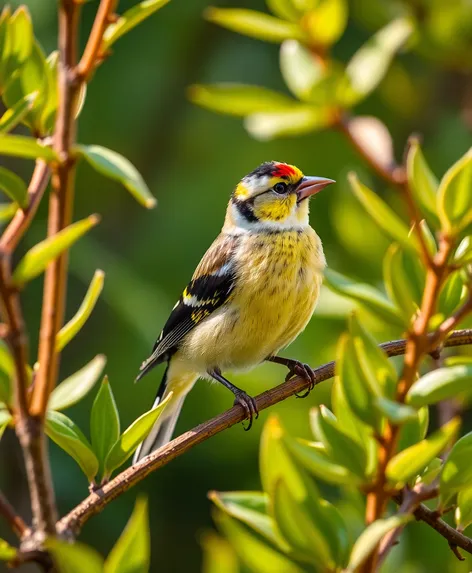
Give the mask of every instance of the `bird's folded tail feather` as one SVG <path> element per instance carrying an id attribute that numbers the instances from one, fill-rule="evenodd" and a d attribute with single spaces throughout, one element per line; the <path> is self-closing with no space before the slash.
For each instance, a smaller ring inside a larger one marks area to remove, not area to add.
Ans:
<path id="1" fill-rule="evenodd" d="M 167 395 L 171 391 L 175 392 L 166 407 L 146 438 L 139 446 L 136 451 L 133 458 L 133 464 L 138 462 L 147 455 L 164 445 L 171 440 L 183 403 L 188 392 L 196 381 L 197 377 L 193 375 L 192 380 L 188 380 L 187 376 L 183 378 L 169 375 L 169 365 L 165 372 L 157 395 L 153 404 L 153 408 L 157 406 Z M 184 390 L 181 389 L 184 384 Z"/>

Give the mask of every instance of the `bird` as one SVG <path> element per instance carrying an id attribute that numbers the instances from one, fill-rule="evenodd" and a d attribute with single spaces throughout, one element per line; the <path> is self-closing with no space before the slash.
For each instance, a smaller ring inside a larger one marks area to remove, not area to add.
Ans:
<path id="1" fill-rule="evenodd" d="M 136 382 L 162 362 L 167 364 L 153 407 L 172 393 L 169 402 L 148 435 L 135 452 L 133 464 L 170 441 L 185 397 L 199 378 L 219 382 L 234 394 L 234 403 L 243 406 L 248 430 L 258 414 L 256 400 L 227 379 L 222 372 L 249 370 L 266 360 L 285 365 L 289 370 L 286 381 L 295 375 L 303 376 L 309 383 L 307 392 L 299 397 L 304 397 L 315 385 L 315 374 L 309 366 L 298 361 L 278 356 L 279 351 L 289 345 L 307 325 L 317 305 L 326 262 L 320 238 L 309 223 L 309 198 L 336 181 L 327 178 L 305 176 L 297 166 L 275 161 L 267 161 L 241 179 L 232 192 L 221 232 L 204 255 L 165 324 L 149 358 L 142 363 Z"/>

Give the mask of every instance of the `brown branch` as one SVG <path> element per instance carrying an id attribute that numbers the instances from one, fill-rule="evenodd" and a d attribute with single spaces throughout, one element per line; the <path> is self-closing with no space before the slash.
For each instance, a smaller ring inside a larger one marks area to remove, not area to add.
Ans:
<path id="1" fill-rule="evenodd" d="M 440 489 L 436 486 L 424 486 L 424 484 L 420 484 L 411 489 L 405 488 L 403 494 L 398 494 L 401 500 L 399 509 L 396 515 L 413 515 L 423 501 L 437 497 Z M 395 528 L 385 535 L 381 543 L 378 559 L 378 568 L 381 565 L 394 545 L 396 544 L 398 539 L 406 524 L 404 524 Z"/>
<path id="2" fill-rule="evenodd" d="M 94 21 L 90 35 L 81 59 L 77 67 L 77 76 L 80 81 L 88 81 L 95 67 L 104 56 L 101 51 L 103 36 L 107 26 L 113 21 L 112 15 L 118 0 L 102 0 L 97 11 L 96 17 Z"/>
<path id="3" fill-rule="evenodd" d="M 16 512 L 12 506 L 0 490 L 0 513 L 4 518 L 18 537 L 21 538 L 29 533 L 29 529 L 23 520 Z"/>
<path id="4" fill-rule="evenodd" d="M 229 410 L 183 434 L 146 457 L 139 463 L 125 470 L 108 483 L 91 494 L 58 523 L 58 532 L 73 532 L 77 533 L 90 517 L 100 512 L 114 499 L 122 494 L 141 481 L 148 475 L 186 452 L 193 447 L 243 420 L 245 416 L 243 409 L 239 406 L 235 406 Z M 308 383 L 304 378 L 296 377 L 267 391 L 256 397 L 257 407 L 262 410 L 272 406 L 307 388 Z M 465 329 L 451 333 L 444 346 L 456 346 L 472 344 L 472 329 Z M 397 340 L 384 343 L 379 346 L 391 357 L 400 355 L 405 352 L 406 340 Z M 335 363 L 331 362 L 314 369 L 317 384 L 334 376 Z"/>
<path id="5" fill-rule="evenodd" d="M 46 163 L 41 160 L 37 160 L 36 164 L 28 189 L 28 205 L 26 209 L 18 209 L 13 218 L 3 233 L 0 240 L 0 252 L 7 254 L 11 254 L 15 249 L 29 226 L 36 212 L 48 183 L 50 173 L 49 168 Z"/>
<path id="6" fill-rule="evenodd" d="M 48 228 L 48 237 L 55 235 L 71 223 L 74 192 L 75 162 L 72 152 L 72 147 L 75 141 L 75 114 L 80 86 L 74 74 L 77 58 L 78 21 L 80 8 L 78 3 L 73 0 L 63 0 L 59 5 L 59 48 L 60 58 L 58 80 L 58 107 L 53 146 L 61 161 L 53 168 L 52 187 L 49 205 Z M 35 382 L 31 405 L 31 415 L 42 418 L 46 411 L 49 396 L 55 384 L 57 376 L 59 357 L 55 349 L 55 338 L 63 322 L 67 280 L 68 255 L 64 253 L 48 265 L 45 276 L 38 357 L 39 367 Z"/>

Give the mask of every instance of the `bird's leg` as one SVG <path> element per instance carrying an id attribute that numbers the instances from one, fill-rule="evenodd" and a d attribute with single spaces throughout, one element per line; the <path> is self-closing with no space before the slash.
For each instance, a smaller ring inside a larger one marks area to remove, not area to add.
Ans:
<path id="1" fill-rule="evenodd" d="M 287 381 L 296 375 L 306 379 L 309 383 L 307 391 L 301 394 L 300 393 L 296 394 L 296 398 L 305 398 L 315 386 L 317 382 L 315 373 L 314 372 L 309 365 L 296 360 L 275 356 L 270 356 L 265 360 L 286 366 L 289 370 L 289 371 L 285 379 Z"/>
<path id="2" fill-rule="evenodd" d="M 255 399 L 223 377 L 219 369 L 216 368 L 207 372 L 210 376 L 222 384 L 232 392 L 235 396 L 234 405 L 238 404 L 242 406 L 249 421 L 248 425 L 244 428 L 247 432 L 251 428 L 254 416 L 257 420 L 259 413 Z"/>

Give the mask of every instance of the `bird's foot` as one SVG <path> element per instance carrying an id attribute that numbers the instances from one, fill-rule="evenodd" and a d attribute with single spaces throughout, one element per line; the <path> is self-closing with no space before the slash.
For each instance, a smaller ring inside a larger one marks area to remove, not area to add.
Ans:
<path id="1" fill-rule="evenodd" d="M 298 398 L 304 398 L 308 396 L 315 386 L 317 382 L 315 373 L 314 372 L 309 365 L 292 359 L 288 365 L 289 371 L 285 379 L 285 382 L 296 376 L 301 377 L 310 382 L 307 390 L 302 393 L 297 393 L 294 395 Z"/>
<path id="2" fill-rule="evenodd" d="M 256 400 L 245 392 L 238 389 L 234 394 L 235 396 L 234 405 L 241 405 L 245 412 L 246 416 L 248 420 L 248 424 L 245 428 L 243 425 L 245 431 L 248 431 L 252 427 L 253 419 L 257 419 L 259 415 Z"/>

